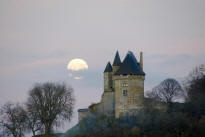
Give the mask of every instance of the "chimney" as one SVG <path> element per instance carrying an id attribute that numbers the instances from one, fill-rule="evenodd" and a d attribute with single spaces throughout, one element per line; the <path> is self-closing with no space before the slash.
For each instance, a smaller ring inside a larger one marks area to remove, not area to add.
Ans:
<path id="1" fill-rule="evenodd" d="M 140 67 L 143 72 L 143 52 L 140 52 Z"/>

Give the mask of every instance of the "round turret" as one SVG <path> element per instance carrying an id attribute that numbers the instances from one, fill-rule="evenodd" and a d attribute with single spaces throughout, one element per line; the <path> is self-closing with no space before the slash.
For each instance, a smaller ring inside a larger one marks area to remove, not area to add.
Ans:
<path id="1" fill-rule="evenodd" d="M 110 62 L 108 62 L 104 71 L 104 91 L 111 91 L 112 89 L 112 72 L 113 70 L 111 65 Z"/>

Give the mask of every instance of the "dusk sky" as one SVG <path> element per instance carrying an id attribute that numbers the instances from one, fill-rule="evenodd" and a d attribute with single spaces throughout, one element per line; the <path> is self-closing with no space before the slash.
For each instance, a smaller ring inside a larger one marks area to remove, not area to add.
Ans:
<path id="1" fill-rule="evenodd" d="M 118 50 L 122 61 L 129 50 L 133 52 L 139 61 L 140 50 L 144 53 L 144 70 L 146 74 L 145 85 L 145 90 L 148 90 L 160 83 L 163 80 L 167 78 L 183 79 L 194 67 L 205 63 L 205 0 L 54 0 L 0 0 L 0 106 L 9 101 L 15 102 L 25 102 L 28 96 L 28 92 L 36 82 L 64 82 L 72 86 L 75 92 L 76 101 L 74 117 L 71 125 L 77 124 L 77 109 L 88 107 L 91 103 L 100 101 L 101 95 L 103 91 L 103 72 L 108 61 L 112 63 L 116 52 Z M 88 65 L 88 69 L 79 74 L 84 78 L 77 80 L 70 77 L 67 68 L 69 61 L 75 58 L 80 58 L 86 61 Z M 63 130 L 69 129 L 66 126 Z"/>

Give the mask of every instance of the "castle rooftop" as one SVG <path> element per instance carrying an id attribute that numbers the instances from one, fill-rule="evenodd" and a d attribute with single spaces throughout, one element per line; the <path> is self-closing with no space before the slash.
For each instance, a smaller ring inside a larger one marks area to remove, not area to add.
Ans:
<path id="1" fill-rule="evenodd" d="M 110 63 L 111 62 L 108 62 L 104 71 L 104 73 L 107 72 L 112 72 L 112 67 Z"/>
<path id="2" fill-rule="evenodd" d="M 121 64 L 120 67 L 115 74 L 116 75 L 125 75 L 129 74 L 134 75 L 145 75 L 145 74 L 142 69 L 141 69 L 139 64 L 136 59 L 134 55 L 131 51 L 128 51 L 128 52 L 125 58 Z"/>
<path id="3" fill-rule="evenodd" d="M 117 51 L 114 59 L 113 66 L 120 66 L 121 64 L 120 56 L 119 55 L 118 51 Z"/>

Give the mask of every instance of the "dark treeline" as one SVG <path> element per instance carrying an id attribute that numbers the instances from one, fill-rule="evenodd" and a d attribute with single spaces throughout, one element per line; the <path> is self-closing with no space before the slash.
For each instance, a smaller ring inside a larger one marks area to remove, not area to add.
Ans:
<path id="1" fill-rule="evenodd" d="M 84 119 L 78 123 L 78 125 L 71 129 L 72 133 L 68 133 L 67 137 L 69 136 L 80 137 L 204 137 L 205 135 L 205 65 L 198 66 L 186 77 L 182 87 L 175 79 L 167 79 L 163 81 L 157 86 L 153 88 L 149 95 L 153 99 L 145 99 L 143 109 L 139 110 L 135 115 L 123 116 L 117 119 L 110 117 L 99 115 L 97 115 Z M 17 137 L 23 137 L 27 133 L 32 133 L 34 136 L 40 133 L 39 137 L 50 137 L 57 134 L 53 134 L 53 128 L 58 127 L 66 120 L 70 120 L 73 113 L 74 100 L 72 87 L 68 87 L 64 84 L 48 83 L 41 84 L 36 84 L 29 92 L 29 98 L 23 105 L 19 104 L 6 103 L 0 110 L 0 137 L 10 136 Z M 184 103 L 180 103 L 172 102 L 177 98 L 182 98 L 186 99 Z M 160 103 L 163 109 L 155 109 Z M 66 133 L 62 136 L 66 137 Z"/>
<path id="2" fill-rule="evenodd" d="M 136 116 L 123 116 L 118 119 L 114 119 L 114 117 L 99 116 L 95 116 L 82 120 L 78 125 L 79 131 L 73 136 L 78 137 L 204 137 L 205 135 L 205 69 L 204 64 L 194 69 L 186 79 L 184 82 L 184 88 L 187 92 L 188 97 L 185 103 L 167 102 L 168 100 L 164 101 L 167 107 L 166 111 L 159 110 L 154 108 L 150 103 L 154 102 L 145 103 L 143 109 L 138 112 Z M 157 98 L 157 102 L 158 101 L 162 99 Z M 179 86 L 178 89 L 182 90 Z"/>

